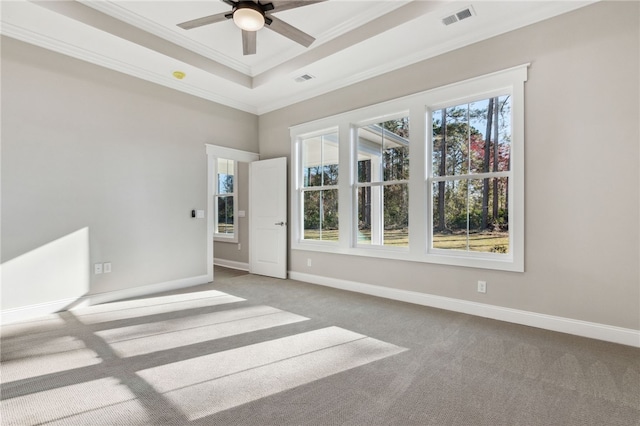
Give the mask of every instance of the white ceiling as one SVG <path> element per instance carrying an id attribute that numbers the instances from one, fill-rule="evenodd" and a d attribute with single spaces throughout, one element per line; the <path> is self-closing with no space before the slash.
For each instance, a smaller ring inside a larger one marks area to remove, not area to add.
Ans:
<path id="1" fill-rule="evenodd" d="M 262 114 L 511 30 L 570 11 L 594 2 L 590 0 L 553 1 L 415 0 L 331 0 L 273 14 L 317 39 L 308 49 L 266 28 L 257 33 L 257 55 L 242 56 L 241 31 L 230 20 L 188 30 L 180 29 L 176 24 L 204 16 L 230 11 L 230 6 L 219 0 L 174 1 L 158 0 L 116 1 L 110 0 L 50 1 L 2 0 L 1 9 L 2 34 L 251 113 Z M 442 24 L 442 19 L 470 6 L 474 16 L 448 26 Z M 311 74 L 314 79 L 299 84 L 293 80 L 303 74 Z M 178 70 L 187 74 L 181 81 L 171 75 Z"/>

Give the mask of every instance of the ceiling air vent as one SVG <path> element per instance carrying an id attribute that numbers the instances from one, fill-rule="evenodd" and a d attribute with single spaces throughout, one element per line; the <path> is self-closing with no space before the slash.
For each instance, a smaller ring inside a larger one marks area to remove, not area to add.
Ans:
<path id="1" fill-rule="evenodd" d="M 475 15 L 475 14 L 471 6 L 468 7 L 449 16 L 442 18 L 442 23 L 447 26 L 468 18 Z"/>
<path id="2" fill-rule="evenodd" d="M 309 74 L 304 74 L 300 76 L 299 76 L 294 79 L 295 82 L 300 83 L 305 82 L 309 80 L 314 79 L 315 77 Z"/>

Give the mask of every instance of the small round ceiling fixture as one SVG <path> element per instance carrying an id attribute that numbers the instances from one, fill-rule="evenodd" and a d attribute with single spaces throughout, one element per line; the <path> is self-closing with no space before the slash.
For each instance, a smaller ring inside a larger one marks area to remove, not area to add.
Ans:
<path id="1" fill-rule="evenodd" d="M 187 75 L 184 72 L 180 71 L 175 71 L 171 74 L 177 79 L 181 80 Z"/>
<path id="2" fill-rule="evenodd" d="M 263 10 L 258 5 L 252 1 L 239 1 L 233 13 L 233 22 L 241 29 L 247 31 L 257 31 L 263 27 L 265 23 L 265 18 Z"/>

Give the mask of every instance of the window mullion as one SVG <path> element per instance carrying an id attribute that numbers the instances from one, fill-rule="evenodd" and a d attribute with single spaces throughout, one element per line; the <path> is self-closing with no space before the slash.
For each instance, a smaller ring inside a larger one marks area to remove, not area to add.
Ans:
<path id="1" fill-rule="evenodd" d="M 338 130 L 338 137 L 339 175 L 337 188 L 338 190 L 338 224 L 339 243 L 340 247 L 347 249 L 351 247 L 353 235 L 352 234 L 352 220 L 354 209 L 355 208 L 351 185 L 356 174 L 354 170 L 352 150 L 353 145 L 351 124 L 348 122 L 340 122 Z"/>

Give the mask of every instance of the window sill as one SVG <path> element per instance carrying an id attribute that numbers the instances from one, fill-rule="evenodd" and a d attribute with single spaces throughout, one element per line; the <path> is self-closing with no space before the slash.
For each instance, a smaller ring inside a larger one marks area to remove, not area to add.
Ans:
<path id="1" fill-rule="evenodd" d="M 233 237 L 228 237 L 218 236 L 214 235 L 214 239 L 213 237 L 214 242 L 233 243 L 238 243 L 238 237 L 234 235 Z"/>
<path id="2" fill-rule="evenodd" d="M 516 260 L 510 255 L 494 255 L 486 253 L 472 253 L 468 255 L 458 255 L 451 253 L 428 253 L 424 250 L 411 250 L 405 247 L 343 247 L 334 242 L 328 243 L 303 241 L 295 243 L 291 246 L 292 250 L 317 252 L 375 258 L 436 264 L 513 272 L 524 272 L 524 263 L 520 260 Z"/>

